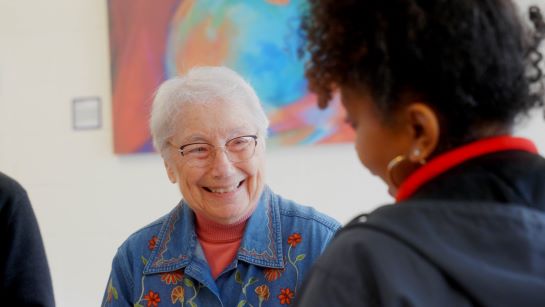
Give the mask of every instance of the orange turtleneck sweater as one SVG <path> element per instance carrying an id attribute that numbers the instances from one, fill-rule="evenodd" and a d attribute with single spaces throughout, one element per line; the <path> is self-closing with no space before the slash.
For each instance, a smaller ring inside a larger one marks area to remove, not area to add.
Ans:
<path id="1" fill-rule="evenodd" d="M 253 211 L 252 209 L 246 216 L 242 217 L 240 221 L 233 224 L 227 225 L 220 224 L 209 219 L 195 212 L 196 220 L 196 233 L 199 241 L 204 253 L 214 279 L 216 279 L 220 274 L 233 260 L 236 256 L 239 249 L 247 222 Z"/>

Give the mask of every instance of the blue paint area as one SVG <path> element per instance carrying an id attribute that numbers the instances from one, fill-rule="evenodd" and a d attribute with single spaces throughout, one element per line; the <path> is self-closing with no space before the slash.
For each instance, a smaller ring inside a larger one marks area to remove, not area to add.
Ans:
<path id="1" fill-rule="evenodd" d="M 333 121 L 337 110 L 332 108 L 320 112 L 315 105 L 306 104 L 297 106 L 298 114 L 289 113 L 284 109 L 308 97 L 307 81 L 304 76 L 304 59 L 299 59 L 298 50 L 301 44 L 300 15 L 307 5 L 305 0 L 290 1 L 288 5 L 276 5 L 263 0 L 256 1 L 238 0 L 227 1 L 207 0 L 199 0 L 194 3 L 187 17 L 177 23 L 173 22 L 166 48 L 164 67 L 167 77 L 178 75 L 176 63 L 184 63 L 184 59 L 177 59 L 179 50 L 197 25 L 207 25 L 203 39 L 210 41 L 210 46 L 217 46 L 215 40 L 220 33 L 228 35 L 227 54 L 224 58 L 219 59 L 223 65 L 230 67 L 242 75 L 255 89 L 266 111 L 275 115 L 276 127 L 291 127 L 295 130 L 301 129 L 301 139 L 295 141 L 306 144 L 316 143 L 335 133 L 337 123 Z M 276 131 L 269 129 L 271 138 L 283 138 L 283 130 Z M 293 131 L 288 131 L 284 135 L 293 142 Z M 228 32 L 224 32 L 220 27 L 228 25 Z M 305 135 L 310 127 L 313 129 L 310 135 Z M 199 54 L 206 54 L 207 50 L 199 50 Z"/>
<path id="2" fill-rule="evenodd" d="M 228 56 L 224 64 L 234 69 L 242 75 L 252 84 L 263 103 L 273 108 L 278 108 L 286 106 L 302 98 L 307 94 L 306 81 L 304 77 L 304 63 L 297 57 L 298 40 L 297 35 L 300 11 L 303 1 L 291 1 L 289 5 L 277 5 L 271 4 L 266 1 L 245 1 L 241 0 L 225 2 L 214 0 L 200 0 L 195 3 L 188 18 L 172 28 L 166 51 L 165 71 L 167 76 L 177 75 L 176 58 L 177 43 L 184 41 L 184 37 L 190 33 L 192 27 L 200 21 L 210 18 L 212 22 L 206 33 L 208 39 L 213 39 L 217 33 L 222 22 L 227 21 L 234 26 L 235 35 L 231 37 Z"/>
<path id="3" fill-rule="evenodd" d="M 244 75 L 250 82 L 255 89 L 263 103 L 268 104 L 277 108 L 285 106 L 303 97 L 306 93 L 306 81 L 303 77 L 303 65 L 286 56 L 284 52 L 275 45 L 268 42 L 264 42 L 258 47 L 259 51 L 258 53 L 243 52 L 235 65 L 235 69 L 242 71 Z"/>

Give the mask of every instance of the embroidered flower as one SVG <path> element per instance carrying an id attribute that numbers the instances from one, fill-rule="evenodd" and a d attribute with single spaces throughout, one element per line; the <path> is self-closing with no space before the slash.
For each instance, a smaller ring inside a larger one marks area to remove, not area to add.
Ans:
<path id="1" fill-rule="evenodd" d="M 156 246 L 158 238 L 157 236 L 154 236 L 149 240 L 148 245 L 149 250 L 154 250 Z"/>
<path id="2" fill-rule="evenodd" d="M 301 242 L 302 238 L 300 234 L 299 233 L 295 233 L 289 236 L 287 241 L 290 246 L 293 247 L 294 247 Z"/>
<path id="3" fill-rule="evenodd" d="M 184 288 L 181 286 L 177 286 L 172 290 L 171 295 L 172 304 L 176 304 L 174 303 L 179 302 L 183 305 L 184 299 Z"/>
<path id="4" fill-rule="evenodd" d="M 270 295 L 269 287 L 266 285 L 264 284 L 255 288 L 255 292 L 258 296 L 260 301 L 269 299 Z"/>
<path id="5" fill-rule="evenodd" d="M 281 288 L 281 292 L 278 296 L 279 301 L 280 299 L 280 304 L 284 305 L 285 304 L 291 304 L 291 298 L 292 300 L 294 296 L 294 292 L 293 292 L 288 288 Z"/>
<path id="6" fill-rule="evenodd" d="M 161 276 L 161 280 L 167 284 L 176 284 L 183 279 L 183 272 L 179 271 L 173 271 L 175 272 L 162 273 Z"/>
<path id="7" fill-rule="evenodd" d="M 283 273 L 285 269 L 276 269 L 268 268 L 264 270 L 265 279 L 270 282 L 277 280 L 282 274 Z"/>
<path id="8" fill-rule="evenodd" d="M 144 300 L 148 300 L 147 307 L 157 307 L 159 302 L 161 301 L 161 300 L 158 293 L 150 290 L 148 294 L 144 296 Z"/>

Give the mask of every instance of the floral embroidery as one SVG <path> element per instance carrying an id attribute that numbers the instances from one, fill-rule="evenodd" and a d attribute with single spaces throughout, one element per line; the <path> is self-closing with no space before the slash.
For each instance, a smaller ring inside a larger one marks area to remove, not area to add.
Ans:
<path id="1" fill-rule="evenodd" d="M 292 300 L 294 296 L 294 292 L 291 291 L 290 288 L 281 288 L 281 292 L 278 296 L 279 301 L 280 299 L 280 304 L 284 305 L 287 304 L 291 304 L 291 298 Z"/>
<path id="2" fill-rule="evenodd" d="M 192 280 L 186 277 L 186 278 L 183 279 L 184 284 L 188 287 L 192 288 L 194 292 L 194 295 L 186 302 L 192 307 L 197 307 L 197 304 L 193 302 L 197 296 L 202 286 L 199 282 L 198 288 L 197 286 L 196 288 L 195 285 Z"/>
<path id="3" fill-rule="evenodd" d="M 176 302 L 180 302 L 180 303 L 183 307 L 184 303 L 184 288 L 181 286 L 176 286 L 172 291 L 171 296 L 172 304 L 175 304 Z"/>
<path id="4" fill-rule="evenodd" d="M 288 237 L 288 244 L 292 247 L 294 247 L 302 241 L 302 238 L 300 234 L 298 233 L 294 233 Z"/>
<path id="5" fill-rule="evenodd" d="M 258 296 L 259 302 L 259 306 L 262 306 L 262 302 L 268 300 L 270 296 L 270 291 L 268 286 L 264 284 L 255 288 L 255 292 Z"/>
<path id="6" fill-rule="evenodd" d="M 276 269 L 268 268 L 264 270 L 265 279 L 270 282 L 277 280 L 282 274 L 285 270 L 284 268 L 280 269 Z"/>
<path id="7" fill-rule="evenodd" d="M 150 290 L 148 294 L 144 296 L 144 300 L 148 300 L 147 307 L 157 307 L 159 302 L 161 301 L 161 300 L 158 293 Z"/>
<path id="8" fill-rule="evenodd" d="M 140 296 L 138 300 L 134 305 L 134 307 L 142 307 L 144 306 L 139 303 L 142 301 L 144 294 L 144 281 L 146 276 L 144 274 L 141 279 L 141 282 L 142 288 Z M 142 257 L 143 261 L 144 260 L 146 259 Z"/>
<path id="9" fill-rule="evenodd" d="M 243 282 L 241 276 L 240 271 L 237 270 L 235 274 L 235 282 L 241 285 L 242 285 L 242 289 L 243 299 L 238 303 L 237 307 L 240 306 L 244 306 L 247 302 L 248 301 L 247 294 L 247 288 L 258 281 L 258 279 L 253 277 L 249 278 L 248 282 L 244 283 Z"/>
<path id="10" fill-rule="evenodd" d="M 288 237 L 288 242 L 289 246 L 288 251 L 288 255 L 287 255 L 289 263 L 294 267 L 296 275 L 296 279 L 294 287 L 296 287 L 293 289 L 297 289 L 299 277 L 299 271 L 297 267 L 297 262 L 301 261 L 307 256 L 304 254 L 300 254 L 295 257 L 295 259 L 291 259 L 291 252 L 292 248 L 295 248 L 302 240 L 302 236 L 298 233 L 294 233 Z"/>
<path id="11" fill-rule="evenodd" d="M 108 284 L 107 295 L 107 302 L 111 302 L 112 298 L 116 300 L 118 300 L 118 293 L 116 288 L 114 286 L 113 288 L 112 280 L 111 278 Z"/>
<path id="12" fill-rule="evenodd" d="M 148 249 L 150 250 L 154 250 L 156 247 L 157 242 L 158 238 L 157 236 L 151 236 L 153 237 L 149 240 L 148 245 Z"/>
<path id="13" fill-rule="evenodd" d="M 182 271 L 173 271 L 175 272 L 162 273 L 161 276 L 161 280 L 167 284 L 171 284 L 175 285 L 176 284 L 183 279 L 184 276 Z"/>
<path id="14" fill-rule="evenodd" d="M 134 257 L 120 259 L 121 263 L 116 262 L 112 272 L 112 283 L 106 287 L 104 301 L 107 306 L 115 304 L 122 300 L 131 300 L 131 306 L 140 307 L 159 307 L 163 306 L 192 307 L 213 306 L 227 300 L 232 307 L 262 307 L 271 305 L 286 306 L 293 304 L 298 297 L 300 282 L 312 259 L 319 254 L 321 248 L 329 239 L 337 224 L 306 233 L 305 229 L 314 229 L 315 219 L 309 219 L 307 224 L 302 220 L 293 225 L 290 215 L 282 214 L 282 210 L 272 207 L 267 203 L 268 211 L 265 211 L 261 225 L 252 224 L 256 231 L 263 232 L 256 238 L 263 239 L 256 244 L 251 239 L 244 245 L 248 250 L 239 251 L 241 261 L 234 262 L 217 282 L 224 287 L 221 291 L 222 296 L 210 295 L 214 288 L 199 292 L 207 287 L 209 278 L 207 269 L 204 254 L 194 253 L 199 249 L 184 249 L 186 245 L 198 244 L 193 236 L 174 237 L 186 231 L 187 225 L 181 222 L 191 221 L 192 216 L 181 215 L 178 208 L 164 221 L 146 229 L 130 239 L 129 243 L 123 247 Z M 118 280 L 125 281 L 119 266 L 134 273 L 125 285 L 129 291 L 124 294 Z M 195 280 L 189 272 L 178 268 L 192 264 L 193 259 L 204 260 L 194 263 L 196 270 Z M 239 269 L 239 284 L 234 280 Z M 286 230 L 284 223 L 295 228 Z M 196 279 L 204 278 L 202 284 Z"/>

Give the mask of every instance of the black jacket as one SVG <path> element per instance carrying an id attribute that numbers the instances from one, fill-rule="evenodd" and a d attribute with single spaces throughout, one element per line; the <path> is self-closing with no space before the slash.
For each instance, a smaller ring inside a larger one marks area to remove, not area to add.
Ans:
<path id="1" fill-rule="evenodd" d="M 306 278 L 306 283 L 297 295 L 298 306 L 541 306 L 545 306 L 545 158 L 525 152 L 511 151 L 492 154 L 468 161 L 434 179 L 420 188 L 407 202 L 382 207 L 353 221 L 340 232 Z"/>
<path id="2" fill-rule="evenodd" d="M 15 181 L 2 173 L 0 173 L 0 306 L 41 306 L 48 307 L 55 306 L 50 275 L 41 237 L 36 219 L 25 190 Z"/>

